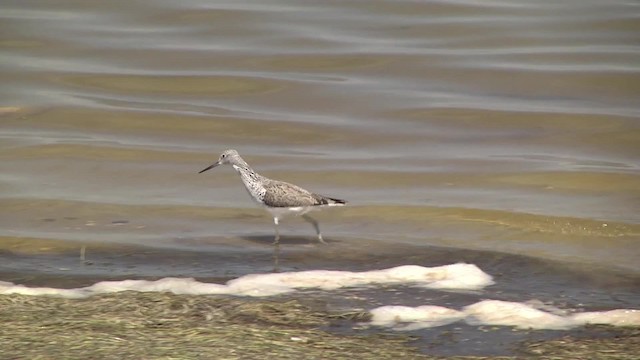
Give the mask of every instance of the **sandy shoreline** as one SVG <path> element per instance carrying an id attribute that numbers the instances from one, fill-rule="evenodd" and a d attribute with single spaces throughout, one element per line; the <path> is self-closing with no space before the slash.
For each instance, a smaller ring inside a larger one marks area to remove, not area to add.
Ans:
<path id="1" fill-rule="evenodd" d="M 487 299 L 519 302 L 533 300 L 559 308 L 577 311 L 594 311 L 637 307 L 639 277 L 609 269 L 598 269 L 510 254 L 396 244 L 383 249 L 369 249 L 357 240 L 347 246 L 343 242 L 324 247 L 301 244 L 297 238 L 285 238 L 280 261 L 284 271 L 296 272 L 319 269 L 366 271 L 410 264 L 436 266 L 460 262 L 475 264 L 494 277 L 496 283 L 479 292 L 453 292 L 397 286 L 346 289 L 333 291 L 307 290 L 259 299 L 216 295 L 177 295 L 159 292 L 143 293 L 128 291 L 75 300 L 40 296 L 1 295 L 3 331 L 11 356 L 36 358 L 59 353 L 68 358 L 83 358 L 89 352 L 100 358 L 253 358 L 258 354 L 281 358 L 418 358 L 432 356 L 522 356 L 546 354 L 549 358 L 566 356 L 571 343 L 595 353 L 601 350 L 615 358 L 630 359 L 631 350 L 638 342 L 638 331 L 632 328 L 597 326 L 585 326 L 565 331 L 519 330 L 506 326 L 473 326 L 460 323 L 417 331 L 400 332 L 382 328 L 363 328 L 360 324 L 368 319 L 370 309 L 389 304 L 412 306 L 431 304 L 456 309 Z M 22 285 L 70 288 L 89 286 L 99 281 L 136 279 L 155 280 L 166 277 L 195 278 L 201 282 L 221 284 L 247 274 L 270 274 L 273 266 L 273 250 L 258 238 L 255 244 L 244 249 L 204 252 L 113 245 L 88 248 L 89 265 L 79 262 L 77 242 L 49 242 L 46 249 L 30 241 L 30 248 L 23 248 L 20 241 L 5 241 L 1 256 L 0 280 Z"/>
<path id="2" fill-rule="evenodd" d="M 440 335 L 431 339 L 418 341 L 410 334 L 376 330 L 347 331 L 343 329 L 367 320 L 367 313 L 355 311 L 328 311 L 323 300 L 308 296 L 298 299 L 289 297 L 260 300 L 234 297 L 177 295 L 166 293 L 125 292 L 116 294 L 103 295 L 81 300 L 13 295 L 0 295 L 0 319 L 3 324 L 0 335 L 4 356 L 8 358 L 48 358 L 85 359 L 89 354 L 94 358 L 109 359 L 136 358 L 159 359 L 179 358 L 228 359 L 256 358 L 307 359 L 398 359 L 433 359 L 442 357 L 430 355 L 429 349 L 441 342 L 450 342 L 455 349 L 455 331 L 441 331 Z M 499 359 L 524 358 L 582 358 L 633 359 L 640 344 L 640 329 L 595 326 L 563 334 L 556 333 L 551 340 L 521 342 L 511 349 L 511 357 L 480 356 L 461 349 L 459 354 L 447 358 Z M 487 328 L 482 331 L 490 333 L 496 329 Z"/>

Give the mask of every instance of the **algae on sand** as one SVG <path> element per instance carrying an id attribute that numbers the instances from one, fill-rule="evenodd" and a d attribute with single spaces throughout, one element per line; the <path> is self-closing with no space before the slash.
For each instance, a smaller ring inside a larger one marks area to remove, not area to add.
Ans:
<path id="1" fill-rule="evenodd" d="M 88 354 L 97 359 L 221 359 L 252 358 L 306 359 L 362 357 L 383 359 L 420 357 L 415 349 L 405 346 L 406 336 L 380 335 L 358 336 L 339 336 L 317 329 L 328 323 L 329 315 L 313 311 L 294 300 L 281 302 L 217 296 L 192 296 L 163 293 L 122 292 L 96 296 L 86 299 L 74 300 L 51 297 L 35 297 L 19 295 L 0 295 L 0 341 L 4 358 L 49 358 L 86 359 Z"/>
<path id="2" fill-rule="evenodd" d="M 146 293 L 128 291 L 94 296 L 86 299 L 66 299 L 54 297 L 37 297 L 21 295 L 0 295 L 0 341 L 3 358 L 54 359 L 85 359 L 89 356 L 96 359 L 347 359 L 440 359 L 419 352 L 411 336 L 404 334 L 388 334 L 342 335 L 324 331 L 333 321 L 366 321 L 366 314 L 361 312 L 330 313 L 323 309 L 313 309 L 294 299 L 255 299 L 219 296 L 199 296 L 152 292 Z M 603 327 L 602 333 L 609 335 L 596 339 L 579 339 L 570 337 L 526 344 L 515 350 L 519 359 L 634 359 L 640 344 L 640 329 Z M 498 359 L 494 357 L 456 356 L 449 359 Z M 498 357 L 502 359 L 516 359 L 511 357 Z"/>

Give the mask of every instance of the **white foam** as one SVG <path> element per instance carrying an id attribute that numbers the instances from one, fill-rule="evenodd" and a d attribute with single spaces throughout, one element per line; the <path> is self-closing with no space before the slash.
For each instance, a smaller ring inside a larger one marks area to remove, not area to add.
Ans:
<path id="1" fill-rule="evenodd" d="M 607 324 L 617 326 L 640 326 L 640 310 L 626 309 L 617 309 L 615 310 L 596 312 L 588 312 L 573 314 L 572 317 L 577 323 L 592 324 Z"/>
<path id="2" fill-rule="evenodd" d="M 154 281 L 141 280 L 103 281 L 87 287 L 71 289 L 61 289 L 45 287 L 31 287 L 0 281 L 0 294 L 19 294 L 35 296 L 55 296 L 69 298 L 85 298 L 93 295 L 126 291 L 153 292 L 171 292 L 177 294 L 204 295 L 211 294 L 258 297 L 271 296 L 306 289 L 319 289 L 328 291 L 349 287 L 359 287 L 379 285 L 403 285 L 436 289 L 477 290 L 492 284 L 492 278 L 474 265 L 461 263 L 430 268 L 414 265 L 407 265 L 387 269 L 359 272 L 319 270 L 265 274 L 250 274 L 230 281 L 225 284 L 202 283 L 191 278 L 165 278 Z M 442 326 L 461 321 L 474 325 L 490 325 L 537 329 L 567 329 L 587 324 L 608 324 L 616 326 L 640 326 L 640 310 L 618 309 L 609 311 L 576 313 L 570 310 L 562 310 L 534 301 L 525 303 L 494 300 L 484 300 L 458 310 L 440 306 L 426 305 L 416 307 L 398 306 L 383 306 L 371 310 L 372 319 L 369 325 L 392 328 L 403 331 Z"/>
<path id="3" fill-rule="evenodd" d="M 414 265 L 401 266 L 388 269 L 359 272 L 319 270 L 265 274 L 251 274 L 229 281 L 226 285 L 203 283 L 190 278 L 166 278 L 155 281 L 139 280 L 109 281 L 99 282 L 88 287 L 72 289 L 32 288 L 0 281 L 0 294 L 46 295 L 73 298 L 81 298 L 103 293 L 111 293 L 130 290 L 145 292 L 170 292 L 178 294 L 191 294 L 195 295 L 214 294 L 260 297 L 293 292 L 299 289 L 312 289 L 333 290 L 347 287 L 400 284 L 429 288 L 471 290 L 480 289 L 493 283 L 491 276 L 483 272 L 475 265 L 462 263 L 430 268 Z"/>
<path id="4" fill-rule="evenodd" d="M 370 324 L 374 326 L 392 327 L 397 330 L 414 330 L 441 326 L 456 322 L 466 317 L 463 312 L 444 307 L 427 305 L 417 307 L 397 306 L 384 306 L 371 310 L 372 319 Z"/>
<path id="5" fill-rule="evenodd" d="M 537 309 L 529 305 L 523 303 L 494 300 L 485 300 L 465 307 L 463 311 L 466 315 L 465 321 L 471 325 L 490 325 L 513 326 L 519 328 L 546 329 L 566 329 L 577 326 L 571 318 L 558 315 Z"/>
<path id="6" fill-rule="evenodd" d="M 463 321 L 471 325 L 481 325 L 510 326 L 525 329 L 536 329 L 557 330 L 568 329 L 589 324 L 606 324 L 616 326 L 640 326 L 640 310 L 625 309 L 597 312 L 569 313 L 565 311 L 545 311 L 525 303 L 494 300 L 486 300 L 464 307 L 461 311 L 435 306 L 406 307 L 402 306 L 383 306 L 370 311 L 373 317 L 369 325 L 387 327 L 397 330 L 413 330 L 441 326 L 459 321 Z M 568 313 L 565 315 L 559 314 L 562 312 Z"/>

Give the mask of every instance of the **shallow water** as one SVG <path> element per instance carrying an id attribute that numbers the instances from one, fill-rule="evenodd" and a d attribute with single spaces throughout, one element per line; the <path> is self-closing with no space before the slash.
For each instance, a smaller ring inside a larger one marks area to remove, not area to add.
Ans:
<path id="1" fill-rule="evenodd" d="M 568 268 L 602 274 L 595 293 L 601 294 L 621 276 L 636 279 L 640 271 L 640 104 L 640 48 L 638 42 L 640 6 L 626 1 L 409 1 L 256 1 L 185 1 L 36 2 L 4 1 L 0 6 L 0 218 L 1 273 L 28 283 L 80 282 L 106 278 L 185 276 L 228 278 L 270 270 L 272 225 L 269 216 L 251 202 L 233 170 L 224 167 L 199 175 L 226 148 L 236 148 L 258 172 L 348 201 L 350 206 L 316 214 L 332 249 L 316 247 L 311 226 L 298 219 L 283 220 L 283 271 L 314 268 L 372 269 L 371 259 L 398 265 L 405 245 L 418 250 L 414 261 L 425 267 L 469 260 L 490 273 L 511 271 L 519 277 L 510 291 L 525 297 L 533 286 L 549 297 L 564 286 L 581 286 L 582 277 L 570 277 L 563 286 L 545 285 L 547 262 L 561 275 Z M 592 308 L 639 307 L 640 300 L 633 290 L 617 303 L 576 291 Z M 514 260 L 481 264 L 482 250 L 528 257 L 538 264 L 523 272 Z M 81 245 L 88 245 L 89 267 L 76 260 Z M 421 256 L 440 248 L 450 249 L 446 257 Z"/>
<path id="2" fill-rule="evenodd" d="M 425 248 L 402 244 L 374 247 L 362 240 L 351 239 L 348 245 L 335 243 L 320 248 L 302 245 L 299 238 L 284 237 L 288 247 L 280 259 L 288 272 L 269 274 L 273 261 L 269 252 L 257 246 L 271 238 L 256 237 L 236 240 L 241 242 L 242 249 L 229 248 L 224 252 L 194 252 L 167 250 L 134 249 L 130 247 L 92 249 L 90 265 L 81 264 L 74 251 L 45 255 L 2 256 L 0 293 L 61 296 L 75 298 L 128 290 L 148 292 L 171 292 L 193 296 L 224 294 L 247 297 L 268 296 L 269 301 L 285 301 L 292 298 L 319 309 L 340 314 L 366 311 L 379 312 L 390 306 L 406 306 L 391 321 L 375 318 L 369 323 L 350 320 L 337 321 L 323 330 L 346 335 L 359 335 L 394 331 L 411 334 L 417 340 L 411 343 L 431 355 L 518 355 L 517 349 L 520 342 L 559 338 L 568 335 L 590 338 L 615 337 L 616 328 L 582 327 L 584 321 L 624 326 L 640 325 L 640 277 L 604 269 L 598 269 L 508 254 L 446 248 Z M 477 265 L 450 265 L 451 258 Z M 429 264 L 431 268 L 408 266 L 403 264 Z M 170 274 L 177 277 L 159 279 L 158 274 Z M 344 271 L 332 272 L 316 269 L 335 269 Z M 5 268 L 23 269 L 6 273 Z M 200 282 L 184 277 L 197 276 Z M 425 306 L 438 308 L 434 310 L 421 308 Z M 95 283 L 104 279 L 116 281 Z"/>

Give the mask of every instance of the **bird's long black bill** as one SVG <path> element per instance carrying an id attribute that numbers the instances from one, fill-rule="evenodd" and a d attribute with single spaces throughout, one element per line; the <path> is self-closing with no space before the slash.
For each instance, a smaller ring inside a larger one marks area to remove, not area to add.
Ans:
<path id="1" fill-rule="evenodd" d="M 200 171 L 198 172 L 201 173 L 202 173 L 215 167 L 221 164 L 218 162 L 217 162 Z"/>

